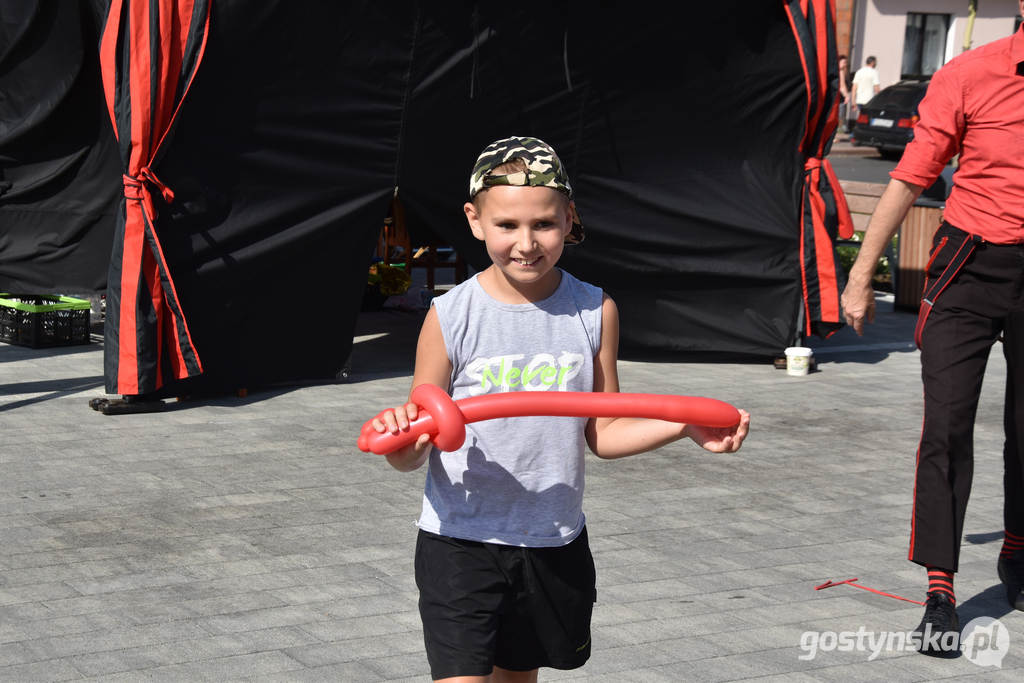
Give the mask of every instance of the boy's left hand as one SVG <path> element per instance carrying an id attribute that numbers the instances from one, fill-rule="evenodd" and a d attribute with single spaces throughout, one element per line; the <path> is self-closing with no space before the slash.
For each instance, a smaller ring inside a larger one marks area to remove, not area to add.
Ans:
<path id="1" fill-rule="evenodd" d="M 730 453 L 738 451 L 749 431 L 750 414 L 743 410 L 739 410 L 741 418 L 740 422 L 732 427 L 720 428 L 707 427 L 691 424 L 687 426 L 687 435 L 696 443 L 706 450 L 717 453 Z"/>

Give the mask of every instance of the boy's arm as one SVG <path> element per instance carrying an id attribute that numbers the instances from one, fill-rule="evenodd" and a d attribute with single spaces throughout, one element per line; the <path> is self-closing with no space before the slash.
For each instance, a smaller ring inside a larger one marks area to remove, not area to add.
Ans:
<path id="1" fill-rule="evenodd" d="M 452 367 L 448 357 L 436 310 L 432 305 L 425 318 L 418 339 L 412 389 L 422 384 L 435 384 L 448 392 L 451 378 Z M 384 456 L 395 469 L 402 471 L 411 471 L 417 469 L 425 462 L 430 450 L 430 437 L 428 433 L 420 436 L 416 443 Z M 385 414 L 378 431 L 389 431 L 393 433 L 407 429 L 410 422 L 416 419 L 418 414 L 418 406 L 411 401 Z"/>
<path id="2" fill-rule="evenodd" d="M 617 458 L 653 450 L 686 436 L 690 437 L 705 449 L 717 452 L 733 452 L 739 448 L 746 435 L 750 416 L 740 410 L 742 418 L 740 424 L 733 428 L 716 430 L 668 421 L 640 418 L 591 418 L 587 423 L 585 434 L 590 449 L 598 456 L 604 458 Z M 594 366 L 594 392 L 618 392 L 617 359 L 619 332 L 619 321 L 617 307 L 610 297 L 605 296 L 602 306 L 602 331 L 600 348 Z"/>
<path id="3" fill-rule="evenodd" d="M 621 458 L 647 452 L 688 435 L 705 449 L 719 453 L 731 453 L 738 450 L 746 434 L 746 426 L 750 421 L 750 416 L 740 410 L 742 419 L 735 428 L 715 430 L 663 420 L 651 420 L 643 418 L 590 418 L 586 429 L 587 443 L 598 458 Z M 618 309 L 609 297 L 605 296 L 601 308 L 601 345 L 594 362 L 594 391 L 618 392 L 618 374 L 616 363 L 618 352 Z"/>

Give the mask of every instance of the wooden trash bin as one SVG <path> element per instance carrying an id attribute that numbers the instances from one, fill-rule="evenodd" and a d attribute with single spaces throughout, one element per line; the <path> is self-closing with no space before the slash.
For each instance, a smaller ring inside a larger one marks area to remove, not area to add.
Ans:
<path id="1" fill-rule="evenodd" d="M 898 254 L 894 287 L 894 306 L 901 309 L 918 310 L 926 276 L 925 270 L 928 263 L 934 234 L 942 223 L 944 204 L 935 200 L 919 199 L 910 209 L 899 231 Z"/>
<path id="2" fill-rule="evenodd" d="M 922 197 L 911 207 L 899 230 L 898 246 L 896 258 L 890 258 L 890 267 L 893 273 L 894 307 L 916 311 L 919 307 L 933 238 L 943 219 L 944 202 Z M 849 206 L 855 230 L 862 231 L 866 229 L 871 216 L 885 188 L 885 184 L 841 180 L 840 182 Z M 859 246 L 859 242 L 845 239 L 842 244 Z"/>

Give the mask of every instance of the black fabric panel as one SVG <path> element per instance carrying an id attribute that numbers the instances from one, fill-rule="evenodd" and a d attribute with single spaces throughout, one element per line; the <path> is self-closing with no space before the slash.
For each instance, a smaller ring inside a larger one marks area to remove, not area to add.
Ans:
<path id="1" fill-rule="evenodd" d="M 176 193 L 176 203 L 161 210 L 158 229 L 205 373 L 200 379 L 170 387 L 168 393 L 247 388 L 280 381 L 333 378 L 348 359 L 371 251 L 393 193 L 412 25 L 409 15 L 391 15 L 376 2 L 329 3 L 299 11 L 290 3 L 269 3 L 252 0 L 224 0 L 213 3 L 207 52 L 183 106 L 175 133 L 156 172 Z"/>
<path id="2" fill-rule="evenodd" d="M 734 1 L 703 7 L 689 5 L 687 25 L 620 7 L 557 3 L 545 15 L 517 6 L 465 5 L 423 8 L 402 171 L 402 196 L 414 214 L 459 248 L 473 242 L 460 211 L 473 160 L 487 142 L 506 135 L 535 135 L 553 144 L 570 170 L 588 237 L 582 246 L 566 249 L 563 264 L 573 273 L 606 289 L 620 305 L 624 352 L 658 350 L 703 357 L 775 355 L 794 339 L 800 297 L 798 197 L 802 164 L 798 151 L 805 111 L 803 71 L 782 5 Z M 451 131 L 444 143 L 450 165 L 439 163 L 436 131 Z M 488 265 L 483 251 L 472 244 L 470 259 L 478 268 Z"/>
<path id="3" fill-rule="evenodd" d="M 781 3 L 724 2 L 688 6 L 686 23 L 659 14 L 665 6 L 552 2 L 544 10 L 464 1 L 418 4 L 388 0 L 305 5 L 261 0 L 220 0 L 212 4 L 211 33 L 204 59 L 156 173 L 177 195 L 172 206 L 158 205 L 157 230 L 205 371 L 200 380 L 168 387 L 167 394 L 254 387 L 271 382 L 333 377 L 348 356 L 373 242 L 397 185 L 415 243 L 435 236 L 459 249 L 478 269 L 487 266 L 486 254 L 467 229 L 462 209 L 474 157 L 492 139 L 513 134 L 538 136 L 553 144 L 570 170 L 588 237 L 582 246 L 565 249 L 564 267 L 607 290 L 620 305 L 624 353 L 665 351 L 677 358 L 772 356 L 792 340 L 799 308 L 799 191 L 805 88 L 795 44 Z M 109 161 L 104 170 L 67 188 L 50 188 L 45 199 L 65 208 L 72 197 L 103 196 L 111 225 L 121 178 L 95 75 L 93 145 L 105 140 Z M 33 262 L 23 270 L 38 281 L 48 275 L 41 228 L 22 233 L 21 244 Z M 0 287 L 11 283 L 8 249 L 0 249 Z M 90 247 L 102 278 L 111 248 Z M 83 54 L 94 61 L 98 31 Z"/>
<path id="4" fill-rule="evenodd" d="M 0 145 L 0 291 L 42 292 L 95 291 L 104 288 L 120 186 L 117 153 L 103 103 L 96 47 L 98 36 L 91 14 L 74 3 L 26 3 L 21 0 L 0 0 L 0 16 L 4 17 L 0 47 Z"/>
<path id="5" fill-rule="evenodd" d="M 623 353 L 656 350 L 702 358 L 777 354 L 793 337 L 799 302 L 797 206 L 801 165 L 797 149 L 804 113 L 803 76 L 783 8 L 779 4 L 735 2 L 693 9 L 692 22 L 682 41 L 673 22 L 656 22 L 644 33 L 641 18 L 606 16 L 593 44 L 605 94 L 607 132 L 586 137 L 578 171 L 579 202 L 589 234 L 579 251 L 568 250 L 567 266 L 583 278 L 603 286 L 619 304 Z"/>

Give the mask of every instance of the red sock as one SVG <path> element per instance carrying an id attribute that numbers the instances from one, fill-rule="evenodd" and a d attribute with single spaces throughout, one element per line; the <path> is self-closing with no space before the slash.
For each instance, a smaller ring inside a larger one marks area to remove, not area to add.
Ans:
<path id="1" fill-rule="evenodd" d="M 1009 558 L 1022 549 L 1024 549 L 1024 537 L 1015 535 L 1004 529 L 1004 539 L 1000 555 L 1001 558 Z"/>
<path id="2" fill-rule="evenodd" d="M 953 585 L 953 572 L 931 566 L 927 566 L 928 578 L 929 583 L 928 588 L 928 592 L 938 591 L 946 593 L 954 604 L 956 603 Z"/>

